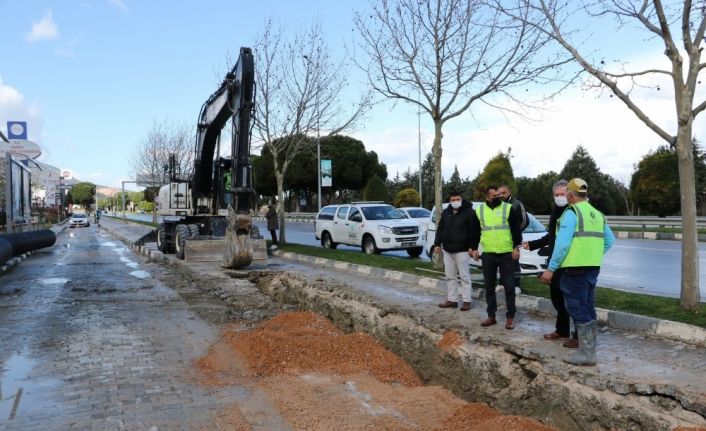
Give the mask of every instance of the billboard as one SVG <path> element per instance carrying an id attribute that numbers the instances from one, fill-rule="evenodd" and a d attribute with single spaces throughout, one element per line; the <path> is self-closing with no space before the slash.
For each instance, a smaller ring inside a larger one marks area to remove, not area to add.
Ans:
<path id="1" fill-rule="evenodd" d="M 331 159 L 327 160 L 322 159 L 320 168 L 321 170 L 321 187 L 332 187 L 332 163 Z"/>
<path id="2" fill-rule="evenodd" d="M 41 149 L 39 145 L 31 141 L 10 138 L 9 142 L 4 142 L 0 141 L 0 155 L 10 154 L 15 158 L 20 160 L 29 159 L 37 159 L 41 154 Z"/>

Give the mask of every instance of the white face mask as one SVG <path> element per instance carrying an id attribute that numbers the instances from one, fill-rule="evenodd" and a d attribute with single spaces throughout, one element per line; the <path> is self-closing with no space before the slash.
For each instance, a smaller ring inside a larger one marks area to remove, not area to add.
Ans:
<path id="1" fill-rule="evenodd" d="M 462 201 L 453 201 L 455 202 L 451 202 L 451 207 L 454 209 L 459 209 L 461 207 L 462 203 Z"/>
<path id="2" fill-rule="evenodd" d="M 555 204 L 559 207 L 563 207 L 567 205 L 568 204 L 568 200 L 566 196 L 555 196 L 554 199 L 555 200 Z"/>

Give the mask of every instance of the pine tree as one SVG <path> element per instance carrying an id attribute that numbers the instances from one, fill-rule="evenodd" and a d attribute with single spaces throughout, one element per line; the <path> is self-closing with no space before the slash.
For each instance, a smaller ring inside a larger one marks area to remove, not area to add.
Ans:
<path id="1" fill-rule="evenodd" d="M 588 195 L 592 205 L 607 215 L 615 214 L 616 205 L 610 192 L 611 188 L 607 182 L 604 175 L 597 166 L 595 161 L 584 147 L 579 145 L 575 151 L 569 159 L 560 173 L 560 177 L 569 181 L 573 178 L 580 178 L 587 182 L 588 186 Z"/>
<path id="2" fill-rule="evenodd" d="M 474 199 L 482 200 L 485 196 L 485 190 L 488 186 L 506 184 L 513 190 L 515 189 L 515 180 L 512 167 L 510 161 L 510 154 L 509 149 L 507 154 L 500 152 L 488 162 L 484 169 L 474 181 Z"/>

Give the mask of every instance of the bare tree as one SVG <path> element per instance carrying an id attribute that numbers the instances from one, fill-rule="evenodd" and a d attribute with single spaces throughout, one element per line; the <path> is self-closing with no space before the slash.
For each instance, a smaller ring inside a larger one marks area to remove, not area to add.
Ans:
<path id="1" fill-rule="evenodd" d="M 498 6 L 514 18 L 522 19 L 554 40 L 590 77 L 588 84 L 608 89 L 654 133 L 676 149 L 679 173 L 682 222 L 681 308 L 691 310 L 699 309 L 700 303 L 696 215 L 696 202 L 692 131 L 694 119 L 706 108 L 706 100 L 696 101 L 696 88 L 706 64 L 701 61 L 701 52 L 706 30 L 706 3 L 702 1 L 671 1 L 665 4 L 660 0 L 590 0 L 571 2 L 556 0 L 523 0 L 522 9 L 509 9 L 498 0 Z M 631 29 L 617 38 L 625 47 L 630 39 L 638 46 L 653 46 L 656 54 L 664 54 L 667 67 L 650 66 L 632 70 L 627 62 L 607 62 L 592 52 L 581 52 L 586 44 L 585 40 L 576 41 L 577 30 L 567 28 L 570 22 L 595 23 L 603 17 L 615 20 L 617 34 L 627 28 Z M 674 111 L 673 124 L 659 124 L 651 118 L 644 105 L 639 106 L 632 93 L 637 89 L 651 89 L 661 91 L 660 82 L 665 83 L 664 91 L 673 91 Z M 642 29 L 643 34 L 634 35 L 634 27 Z M 532 10 L 532 14 L 518 14 L 528 8 Z"/>
<path id="2" fill-rule="evenodd" d="M 254 48 L 257 90 L 257 98 L 254 128 L 257 140 L 270 151 L 273 157 L 278 199 L 277 209 L 280 222 L 280 241 L 286 242 L 286 233 L 284 215 L 284 178 L 291 162 L 297 154 L 310 148 L 313 134 L 321 135 L 321 130 L 326 130 L 326 135 L 337 134 L 351 127 L 361 118 L 368 101 L 366 95 L 346 107 L 342 102 L 348 83 L 344 60 L 337 61 L 333 59 L 323 39 L 321 24 L 317 22 L 299 33 L 294 34 L 290 40 L 285 40 L 285 31 L 281 28 L 273 28 L 272 21 L 267 21 L 262 35 L 257 41 Z"/>
<path id="3" fill-rule="evenodd" d="M 503 14 L 496 9 L 478 0 L 382 0 L 372 5 L 372 12 L 359 12 L 354 19 L 363 41 L 363 48 L 370 57 L 370 64 L 362 65 L 373 88 L 384 97 L 417 105 L 432 118 L 434 126 L 434 139 L 432 149 L 434 160 L 435 202 L 438 220 L 441 209 L 442 178 L 441 173 L 443 127 L 445 123 L 467 111 L 474 103 L 479 102 L 506 111 L 521 113 L 527 103 L 513 96 L 512 91 L 531 83 L 545 84 L 554 81 L 558 59 L 536 61 L 550 38 L 532 26 Z M 513 105 L 500 105 L 501 97 Z"/>
<path id="4" fill-rule="evenodd" d="M 141 142 L 137 150 L 132 155 L 130 159 L 130 166 L 135 178 L 145 178 L 157 187 L 169 181 L 166 171 L 170 154 L 175 154 L 178 174 L 183 177 L 188 178 L 193 170 L 194 152 L 194 134 L 190 127 L 182 123 L 174 123 L 166 120 L 160 123 L 155 120 L 151 128 Z M 153 222 L 156 222 L 156 206 L 153 206 Z"/>

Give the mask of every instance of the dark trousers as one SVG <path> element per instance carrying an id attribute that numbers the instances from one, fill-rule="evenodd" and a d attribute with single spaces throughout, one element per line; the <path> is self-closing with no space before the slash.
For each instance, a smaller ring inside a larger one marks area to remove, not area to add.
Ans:
<path id="1" fill-rule="evenodd" d="M 277 233 L 276 229 L 272 229 L 274 230 L 270 230 L 271 235 L 272 239 L 272 243 L 273 245 L 277 245 L 278 244 Z"/>
<path id="2" fill-rule="evenodd" d="M 513 261 L 514 265 L 513 267 L 514 275 L 514 286 L 519 288 L 520 287 L 521 277 L 521 268 L 520 264 L 519 259 L 515 261 Z"/>
<path id="3" fill-rule="evenodd" d="M 497 280 L 497 273 L 499 268 L 500 274 L 500 284 L 504 286 L 507 310 L 506 318 L 514 318 L 516 312 L 515 301 L 514 274 L 514 261 L 512 258 L 512 253 L 503 253 L 499 254 L 493 253 L 483 253 L 481 257 L 488 317 L 494 318 L 497 310 L 496 290 Z"/>
<path id="4" fill-rule="evenodd" d="M 553 276 L 550 285 L 550 297 L 553 305 L 557 312 L 555 329 L 558 334 L 565 337 L 569 337 L 571 333 L 570 330 L 570 316 L 565 306 L 565 299 L 560 287 L 560 282 L 561 274 L 559 269 Z"/>

